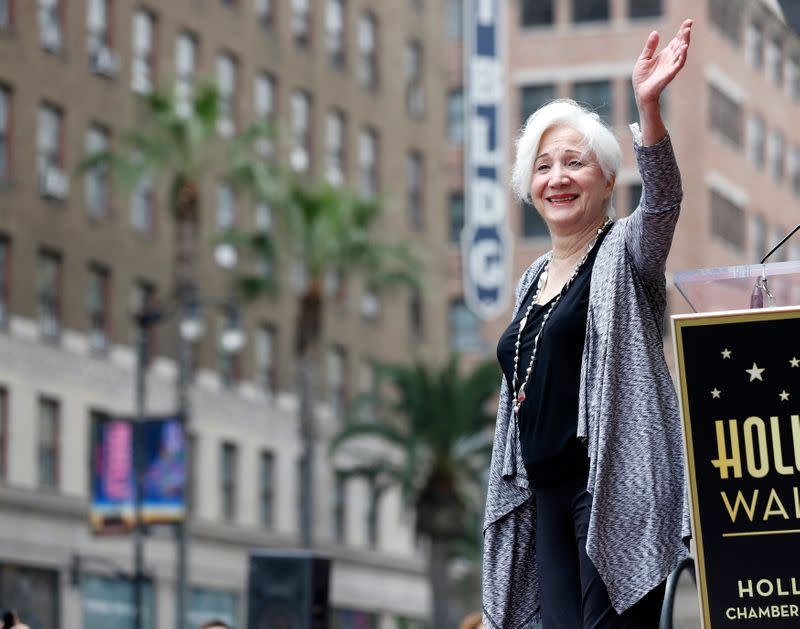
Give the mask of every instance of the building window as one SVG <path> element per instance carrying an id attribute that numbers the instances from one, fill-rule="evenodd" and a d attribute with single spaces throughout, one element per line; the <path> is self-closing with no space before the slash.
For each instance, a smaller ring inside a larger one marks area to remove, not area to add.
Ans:
<path id="1" fill-rule="evenodd" d="M 751 163 L 759 169 L 763 168 L 765 159 L 765 125 L 763 117 L 757 113 L 753 113 L 748 122 L 748 138 L 749 156 Z"/>
<path id="2" fill-rule="evenodd" d="M 217 123 L 218 131 L 223 137 L 230 138 L 236 130 L 237 114 L 236 94 L 237 90 L 237 61 L 231 54 L 222 53 L 217 56 L 217 85 L 220 101 L 220 109 Z"/>
<path id="3" fill-rule="evenodd" d="M 297 172 L 308 172 L 310 168 L 311 142 L 311 131 L 310 120 L 311 100 L 309 95 L 302 91 L 297 91 L 292 95 L 291 106 L 291 115 L 292 149 L 290 157 L 291 166 Z"/>
<path id="4" fill-rule="evenodd" d="M 628 188 L 628 214 L 633 213 L 638 207 L 640 203 L 643 190 L 643 187 L 641 183 L 630 184 Z"/>
<path id="5" fill-rule="evenodd" d="M 326 38 L 328 57 L 330 64 L 335 67 L 340 68 L 344 67 L 345 63 L 345 13 L 344 0 L 328 0 L 326 15 Z"/>
<path id="6" fill-rule="evenodd" d="M 546 26 L 552 25 L 554 20 L 553 0 L 521 0 L 520 5 L 520 25 L 523 27 Z"/>
<path id="7" fill-rule="evenodd" d="M 742 21 L 741 3 L 728 0 L 708 0 L 709 16 L 711 24 L 731 43 L 738 47 L 741 41 Z"/>
<path id="8" fill-rule="evenodd" d="M 332 510 L 333 511 L 332 524 L 332 535 L 335 542 L 344 544 L 346 540 L 347 490 L 347 481 L 343 474 L 337 473 L 334 480 L 334 486 Z"/>
<path id="9" fill-rule="evenodd" d="M 262 325 L 256 331 L 254 352 L 256 364 L 256 375 L 259 386 L 262 391 L 269 396 L 274 396 L 277 391 L 277 362 L 276 331 L 274 327 L 269 325 Z"/>
<path id="10" fill-rule="evenodd" d="M 143 280 L 138 280 L 133 284 L 130 295 L 130 308 L 132 314 L 142 313 L 156 306 L 156 288 L 151 282 Z M 157 343 L 156 326 L 151 326 L 146 331 L 147 337 L 146 341 L 148 362 L 157 352 Z M 132 334 L 131 345 L 136 346 L 138 330 L 134 324 L 132 327 L 133 336 Z"/>
<path id="11" fill-rule="evenodd" d="M 377 547 L 379 540 L 378 535 L 379 531 L 380 497 L 380 491 L 375 480 L 370 480 L 368 491 L 368 500 L 366 516 L 366 529 L 367 543 L 370 548 Z"/>
<path id="12" fill-rule="evenodd" d="M 103 353 L 108 349 L 110 330 L 110 307 L 111 291 L 110 272 L 107 268 L 97 265 L 90 265 L 89 269 L 88 284 L 87 305 L 89 324 L 89 345 L 91 350 L 96 353 Z"/>
<path id="13" fill-rule="evenodd" d="M 747 34 L 747 40 L 746 44 L 747 56 L 751 64 L 756 68 L 760 68 L 763 64 L 763 54 L 764 40 L 763 27 L 760 23 L 752 22 L 748 25 Z"/>
<path id="14" fill-rule="evenodd" d="M 463 91 L 461 88 L 452 90 L 448 94 L 447 119 L 447 133 L 449 141 L 456 144 L 463 144 L 464 136 L 464 96 Z"/>
<path id="15" fill-rule="evenodd" d="M 226 442 L 222 444 L 220 452 L 220 492 L 221 514 L 224 521 L 231 522 L 235 520 L 237 513 L 237 491 L 238 449 L 236 445 L 232 443 Z"/>
<path id="16" fill-rule="evenodd" d="M 710 193 L 711 217 L 711 233 L 726 243 L 740 250 L 744 250 L 746 233 L 745 222 L 745 211 L 732 201 L 712 189 Z"/>
<path id="17" fill-rule="evenodd" d="M 118 58 L 113 51 L 112 28 L 112 0 L 89 0 L 87 7 L 87 39 L 90 67 L 94 73 L 105 76 L 114 76 L 117 71 Z"/>
<path id="18" fill-rule="evenodd" d="M 770 166 L 770 171 L 774 181 L 779 182 L 783 179 L 784 173 L 784 166 L 785 142 L 783 133 L 778 130 L 774 130 L 769 136 L 767 149 Z"/>
<path id="19" fill-rule="evenodd" d="M 780 39 L 776 37 L 770 40 L 766 48 L 766 65 L 768 76 L 771 82 L 778 86 L 782 84 L 783 78 L 783 45 Z"/>
<path id="20" fill-rule="evenodd" d="M 782 227 L 775 227 L 772 232 L 772 236 L 769 245 L 770 250 L 776 246 L 785 236 L 787 232 Z M 773 254 L 774 258 L 769 259 L 774 262 L 784 262 L 788 260 L 789 247 L 783 246 Z"/>
<path id="21" fill-rule="evenodd" d="M 60 333 L 62 298 L 62 263 L 60 254 L 43 249 L 38 256 L 37 291 L 39 330 L 43 338 L 50 340 L 57 339 Z"/>
<path id="22" fill-rule="evenodd" d="M 448 207 L 449 205 L 450 229 L 450 242 L 454 244 L 460 244 L 462 231 L 465 223 L 465 216 L 464 197 L 463 193 L 452 193 L 449 197 Z"/>
<path id="23" fill-rule="evenodd" d="M 157 80 L 156 67 L 156 41 L 157 25 L 155 15 L 148 10 L 138 9 L 133 18 L 132 45 L 131 88 L 136 92 L 145 94 L 150 92 Z"/>
<path id="24" fill-rule="evenodd" d="M 240 353 L 225 347 L 223 341 L 223 337 L 227 330 L 241 330 L 240 316 L 238 310 L 234 308 L 229 308 L 218 319 L 218 354 L 219 376 L 221 384 L 225 389 L 233 389 L 240 379 Z"/>
<path id="25" fill-rule="evenodd" d="M 369 358 L 364 358 L 361 362 L 359 367 L 358 382 L 358 387 L 360 398 L 358 406 L 357 421 L 365 423 L 374 422 L 376 419 L 374 401 L 373 397 L 376 393 L 376 369 L 374 361 Z"/>
<path id="26" fill-rule="evenodd" d="M 152 173 L 149 172 L 142 175 L 132 191 L 131 202 L 131 224 L 136 231 L 142 234 L 152 234 L 155 230 L 155 194 L 154 179 Z"/>
<path id="27" fill-rule="evenodd" d="M 8 30 L 12 27 L 14 20 L 14 0 L 0 0 L 0 29 L 4 30 Z"/>
<path id="28" fill-rule="evenodd" d="M 181 32 L 176 39 L 176 53 L 175 64 L 176 68 L 175 87 L 176 109 L 180 116 L 189 116 L 193 108 L 194 86 L 197 65 L 198 43 L 196 36 L 188 32 Z"/>
<path id="29" fill-rule="evenodd" d="M 425 337 L 425 323 L 424 304 L 421 290 L 416 288 L 411 288 L 409 299 L 409 318 L 410 334 L 413 340 L 419 341 Z"/>
<path id="30" fill-rule="evenodd" d="M 345 143 L 346 127 L 344 114 L 338 110 L 332 110 L 327 114 L 326 127 L 327 144 L 326 151 L 326 177 L 329 183 L 336 185 L 340 185 L 344 183 L 345 159 Z"/>
<path id="31" fill-rule="evenodd" d="M 573 21 L 577 23 L 585 22 L 602 21 L 608 20 L 610 16 L 609 5 L 609 0 L 572 0 L 572 11 Z"/>
<path id="32" fill-rule="evenodd" d="M 98 165 L 85 174 L 85 201 L 88 214 L 93 218 L 100 218 L 108 216 L 111 210 L 110 189 L 110 171 L 108 165 Z M 103 127 L 93 123 L 86 132 L 86 151 L 88 156 L 109 150 L 109 132 Z"/>
<path id="33" fill-rule="evenodd" d="M 274 526 L 275 498 L 274 494 L 276 486 L 275 477 L 275 457 L 273 453 L 269 451 L 263 451 L 260 456 L 259 491 L 259 516 L 260 524 L 266 528 L 271 528 Z"/>
<path id="34" fill-rule="evenodd" d="M 6 86 L 0 84 L 0 179 L 9 179 L 11 175 L 12 153 L 11 133 L 12 125 L 12 91 Z"/>
<path id="35" fill-rule="evenodd" d="M 0 480 L 4 481 L 8 479 L 8 471 L 9 433 L 9 407 L 8 392 L 5 387 L 0 387 Z"/>
<path id="36" fill-rule="evenodd" d="M 549 236 L 549 232 L 546 224 L 536 208 L 531 204 L 527 202 L 520 203 L 521 223 L 521 228 L 522 236 L 526 238 L 536 238 Z"/>
<path id="37" fill-rule="evenodd" d="M 270 125 L 274 124 L 276 117 L 276 86 L 275 79 L 269 74 L 263 73 L 256 76 L 254 82 L 254 110 L 256 118 L 260 123 Z M 262 157 L 270 157 L 273 153 L 273 145 L 271 140 L 267 137 L 262 137 L 257 141 L 256 148 L 257 153 Z"/>
<path id="38" fill-rule="evenodd" d="M 463 299 L 456 299 L 450 302 L 448 314 L 450 335 L 449 342 L 451 351 L 459 352 L 479 350 L 482 346 L 480 326 L 480 319 L 468 308 Z"/>
<path id="39" fill-rule="evenodd" d="M 712 85 L 709 85 L 710 96 L 709 101 L 710 127 L 721 135 L 735 146 L 740 147 L 742 140 L 743 114 L 740 105 L 721 91 Z"/>
<path id="40" fill-rule="evenodd" d="M 327 373 L 328 399 L 330 406 L 335 418 L 340 421 L 344 421 L 346 412 L 347 390 L 346 383 L 347 382 L 346 373 L 347 354 L 345 349 L 337 346 L 328 350 L 327 357 Z"/>
<path id="41" fill-rule="evenodd" d="M 373 197 L 377 196 L 379 184 L 378 183 L 378 137 L 376 132 L 370 128 L 361 129 L 359 136 L 359 185 L 362 194 L 369 197 Z"/>
<path id="42" fill-rule="evenodd" d="M 800 196 L 800 146 L 796 145 L 789 151 L 788 158 L 788 169 L 791 185 L 793 192 L 796 196 Z"/>
<path id="43" fill-rule="evenodd" d="M 520 118 L 521 124 L 525 124 L 529 116 L 547 103 L 555 98 L 555 86 L 551 84 L 536 85 L 524 86 L 520 88 Z"/>
<path id="44" fill-rule="evenodd" d="M 377 88 L 378 80 L 377 39 L 377 26 L 376 21 L 373 15 L 369 13 L 362 13 L 359 18 L 358 36 L 359 58 L 359 79 L 362 85 L 369 88 Z"/>
<path id="45" fill-rule="evenodd" d="M 232 229 L 236 226 L 237 220 L 237 211 L 236 202 L 233 190 L 230 185 L 223 183 L 217 184 L 217 230 L 223 232 Z"/>
<path id="46" fill-rule="evenodd" d="M 414 228 L 418 230 L 422 228 L 424 224 L 423 191 L 423 161 L 422 156 L 418 153 L 413 151 L 408 154 L 406 161 L 407 212 L 410 225 Z"/>
<path id="47" fill-rule="evenodd" d="M 613 124 L 613 108 L 612 85 L 611 81 L 607 80 L 576 82 L 573 87 L 573 96 L 575 100 L 586 105 L 590 109 L 595 112 L 609 125 Z"/>
<path id="48" fill-rule="evenodd" d="M 463 0 L 447 0 L 445 10 L 446 31 L 448 38 L 452 41 L 461 41 L 463 37 L 463 22 L 464 18 L 463 9 Z"/>
<path id="49" fill-rule="evenodd" d="M 52 398 L 40 397 L 38 403 L 38 483 L 41 488 L 57 488 L 59 484 L 59 463 L 60 453 L 59 449 L 60 431 L 60 403 Z"/>
<path id="50" fill-rule="evenodd" d="M 751 259 L 754 261 L 760 261 L 767 252 L 767 245 L 766 238 L 767 236 L 766 223 L 763 215 L 758 214 L 752 217 L 751 224 L 750 242 L 752 251 Z"/>
<path id="51" fill-rule="evenodd" d="M 69 179 L 63 168 L 63 149 L 64 143 L 63 132 L 63 114 L 61 110 L 49 105 L 42 105 L 39 110 L 37 149 L 37 157 L 40 192 L 44 197 L 59 200 L 65 200 L 68 193 Z"/>
<path id="52" fill-rule="evenodd" d="M 38 0 L 38 13 L 40 44 L 43 49 L 49 52 L 56 53 L 60 53 L 63 47 L 64 9 L 63 4 L 64 0 Z"/>
<path id="53" fill-rule="evenodd" d="M 254 0 L 254 9 L 261 25 L 266 28 L 274 26 L 275 20 L 276 0 Z"/>
<path id="54" fill-rule="evenodd" d="M 662 15 L 662 0 L 628 0 L 628 16 L 631 18 L 636 18 L 657 17 Z"/>
<path id="55" fill-rule="evenodd" d="M 411 42 L 406 45 L 405 56 L 406 100 L 407 110 L 411 116 L 421 116 L 424 112 L 424 98 L 422 64 L 422 50 L 421 45 L 417 42 Z"/>
<path id="56" fill-rule="evenodd" d="M 311 25 L 310 0 L 291 0 L 291 31 L 296 44 L 300 46 L 305 46 L 309 44 L 311 37 Z"/>
<path id="57" fill-rule="evenodd" d="M 791 55 L 787 57 L 785 71 L 787 93 L 790 99 L 794 102 L 800 101 L 800 59 L 795 55 Z"/>
<path id="58" fill-rule="evenodd" d="M 11 241 L 6 235 L 0 235 L 0 328 L 6 327 L 9 319 L 9 307 L 11 288 Z"/>

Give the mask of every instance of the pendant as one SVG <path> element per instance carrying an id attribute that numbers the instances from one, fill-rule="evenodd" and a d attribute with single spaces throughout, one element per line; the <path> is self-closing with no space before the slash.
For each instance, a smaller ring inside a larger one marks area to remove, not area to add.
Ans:
<path id="1" fill-rule="evenodd" d="M 517 398 L 518 402 L 523 402 L 526 398 L 526 396 L 524 392 L 520 392 Z"/>

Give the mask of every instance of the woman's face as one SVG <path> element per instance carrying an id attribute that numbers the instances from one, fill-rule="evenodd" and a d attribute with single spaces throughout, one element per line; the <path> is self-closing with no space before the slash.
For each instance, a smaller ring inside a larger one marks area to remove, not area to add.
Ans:
<path id="1" fill-rule="evenodd" d="M 567 235 L 580 231 L 599 222 L 613 190 L 614 180 L 606 181 L 601 168 L 592 154 L 584 155 L 581 147 L 582 135 L 570 127 L 554 127 L 542 135 L 537 156 L 534 161 L 530 188 L 531 200 L 552 233 Z"/>

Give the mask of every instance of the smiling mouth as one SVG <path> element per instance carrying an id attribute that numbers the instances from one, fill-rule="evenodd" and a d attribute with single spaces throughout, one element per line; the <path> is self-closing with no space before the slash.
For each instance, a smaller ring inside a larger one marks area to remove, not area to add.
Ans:
<path id="1" fill-rule="evenodd" d="M 546 200 L 550 203 L 555 205 L 566 204 L 570 203 L 576 199 L 577 199 L 578 195 L 560 195 L 556 196 L 547 197 Z"/>

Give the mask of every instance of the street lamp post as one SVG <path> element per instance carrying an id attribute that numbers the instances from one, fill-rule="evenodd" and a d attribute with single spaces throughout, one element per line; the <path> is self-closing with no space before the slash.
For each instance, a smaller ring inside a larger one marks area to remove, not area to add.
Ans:
<path id="1" fill-rule="evenodd" d="M 150 331 L 163 317 L 159 311 L 144 308 L 133 316 L 137 328 L 135 406 L 136 420 L 133 426 L 133 450 L 134 476 L 133 489 L 134 519 L 133 533 L 134 551 L 134 629 L 145 629 L 143 614 L 144 547 L 144 531 L 141 506 L 143 493 L 142 479 L 144 464 L 144 458 L 142 438 L 142 426 L 145 418 L 146 398 L 146 371 L 148 360 L 148 343 Z"/>

